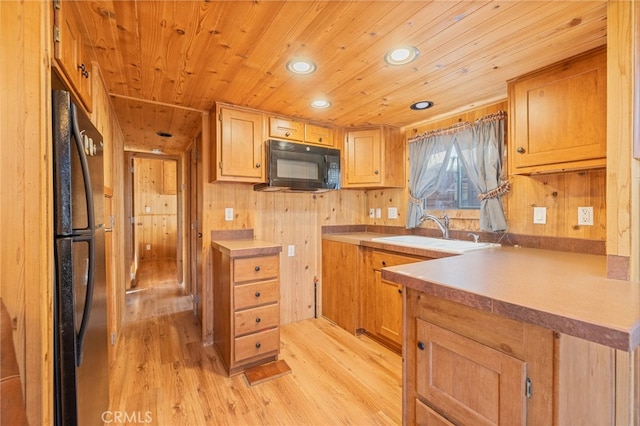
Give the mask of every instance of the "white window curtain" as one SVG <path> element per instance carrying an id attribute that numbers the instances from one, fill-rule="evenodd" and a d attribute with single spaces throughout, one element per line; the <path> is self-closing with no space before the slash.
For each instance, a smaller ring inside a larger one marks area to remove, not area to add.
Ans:
<path id="1" fill-rule="evenodd" d="M 467 172 L 470 180 L 480 194 L 480 231 L 500 232 L 507 229 L 507 223 L 499 197 L 509 190 L 509 183 L 502 180 L 502 175 L 504 144 L 504 123 L 505 115 L 502 111 L 469 123 L 460 123 L 448 129 L 441 129 L 425 133 L 410 140 L 409 144 L 410 165 L 409 198 L 406 228 L 413 228 L 418 226 L 426 208 L 426 199 L 434 193 L 444 172 L 454 145 L 459 153 L 461 163 Z"/>

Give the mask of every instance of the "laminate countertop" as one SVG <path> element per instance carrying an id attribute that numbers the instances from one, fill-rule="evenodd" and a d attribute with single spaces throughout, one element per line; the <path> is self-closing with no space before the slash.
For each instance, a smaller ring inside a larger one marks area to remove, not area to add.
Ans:
<path id="1" fill-rule="evenodd" d="M 461 255 L 390 267 L 382 269 L 382 278 L 428 294 L 513 319 L 538 325 L 542 327 L 625 351 L 634 351 L 640 344 L 640 283 L 610 279 L 606 279 L 606 258 L 602 256 L 513 247 L 502 247 L 470 252 Z"/>
<path id="2" fill-rule="evenodd" d="M 266 241 L 254 239 L 243 238 L 241 239 L 236 239 L 216 240 L 211 243 L 214 249 L 226 254 L 231 258 L 253 256 L 266 255 L 279 253 L 283 250 L 281 245 Z"/>

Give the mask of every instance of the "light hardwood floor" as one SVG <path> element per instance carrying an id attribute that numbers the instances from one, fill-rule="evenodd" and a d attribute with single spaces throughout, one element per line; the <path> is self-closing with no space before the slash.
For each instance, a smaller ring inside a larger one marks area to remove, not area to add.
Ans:
<path id="1" fill-rule="evenodd" d="M 191 311 L 190 303 L 170 303 L 159 299 L 174 297 L 167 288 L 162 295 L 158 294 L 153 302 L 144 299 L 154 299 L 152 289 L 127 295 L 127 321 L 123 328 L 120 352 L 111 370 L 111 399 L 110 410 L 121 413 L 121 419 L 130 419 L 125 423 L 134 424 L 150 420 L 149 424 L 162 425 L 401 425 L 401 357 L 364 336 L 356 337 L 324 319 L 309 319 L 281 327 L 281 359 L 286 360 L 293 373 L 249 387 L 241 374 L 228 379 L 213 347 L 201 345 L 198 323 Z M 151 309 L 136 309 L 136 304 Z"/>

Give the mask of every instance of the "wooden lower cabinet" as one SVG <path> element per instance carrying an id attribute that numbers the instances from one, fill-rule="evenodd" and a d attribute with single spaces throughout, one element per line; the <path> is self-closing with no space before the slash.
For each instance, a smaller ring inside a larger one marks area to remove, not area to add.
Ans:
<path id="1" fill-rule="evenodd" d="M 425 258 L 408 256 L 382 250 L 366 249 L 365 255 L 366 273 L 363 277 L 363 299 L 364 303 L 363 318 L 363 327 L 370 336 L 395 350 L 400 351 L 402 347 L 402 338 L 403 298 L 404 286 L 382 279 L 381 274 L 381 268 L 428 260 Z"/>
<path id="2" fill-rule="evenodd" d="M 640 348 L 630 353 L 488 312 L 489 306 L 480 305 L 478 309 L 432 296 L 413 289 L 405 291 L 405 357 L 403 367 L 403 424 L 408 425 L 589 425 L 640 425 Z"/>
<path id="3" fill-rule="evenodd" d="M 362 331 L 361 316 L 361 306 L 362 302 L 360 285 L 361 253 L 359 245 L 323 239 L 322 244 L 322 315 L 339 326 L 350 332 L 355 334 Z"/>
<path id="4" fill-rule="evenodd" d="M 406 327 L 404 377 L 404 424 L 439 425 L 460 424 L 471 425 L 553 425 L 554 337 L 552 331 L 501 317 L 456 303 L 433 297 L 409 288 L 406 293 Z"/>
<path id="5" fill-rule="evenodd" d="M 247 368 L 277 359 L 280 347 L 279 330 L 280 315 L 279 294 L 279 254 L 272 254 L 241 257 L 231 257 L 226 253 L 214 249 L 213 256 L 214 280 L 213 284 L 214 310 L 214 345 L 229 375 L 239 374 Z"/>

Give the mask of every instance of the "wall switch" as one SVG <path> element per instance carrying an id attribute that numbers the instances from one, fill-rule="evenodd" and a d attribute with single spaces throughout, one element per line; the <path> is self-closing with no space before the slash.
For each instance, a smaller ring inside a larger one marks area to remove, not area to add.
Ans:
<path id="1" fill-rule="evenodd" d="M 397 208 L 393 207 L 389 207 L 388 210 L 388 218 L 391 219 L 397 219 L 398 217 Z"/>
<path id="2" fill-rule="evenodd" d="M 151 250 L 151 245 L 149 244 L 146 245 L 146 250 L 149 251 Z"/>
<path id="3" fill-rule="evenodd" d="M 535 224 L 546 224 L 546 207 L 534 207 L 533 222 Z"/>
<path id="4" fill-rule="evenodd" d="M 288 255 L 289 257 L 293 257 L 295 254 L 295 245 L 288 245 Z"/>
<path id="5" fill-rule="evenodd" d="M 145 206 L 145 211 L 146 213 L 150 213 L 151 211 L 151 207 L 149 206 Z"/>
<path id="6" fill-rule="evenodd" d="M 234 216 L 233 208 L 225 208 L 225 221 L 232 221 Z"/>
<path id="7" fill-rule="evenodd" d="M 375 218 L 375 210 L 374 208 L 370 208 L 369 211 L 369 218 Z"/>
<path id="8" fill-rule="evenodd" d="M 588 225 L 592 226 L 594 222 L 593 221 L 593 207 L 589 206 L 587 207 L 578 207 L 578 225 Z"/>
<path id="9" fill-rule="evenodd" d="M 382 217 L 381 208 L 377 208 L 376 211 L 376 218 L 380 218 Z"/>

